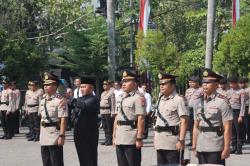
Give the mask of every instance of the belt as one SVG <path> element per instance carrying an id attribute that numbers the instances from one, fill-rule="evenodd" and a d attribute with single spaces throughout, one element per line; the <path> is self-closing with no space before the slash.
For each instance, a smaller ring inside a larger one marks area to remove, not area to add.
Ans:
<path id="1" fill-rule="evenodd" d="M 110 105 L 109 107 L 100 107 L 100 109 L 111 109 Z"/>
<path id="2" fill-rule="evenodd" d="M 159 133 L 162 132 L 170 132 L 173 134 L 171 135 L 177 136 L 179 133 L 179 126 L 158 126 L 158 124 L 155 128 L 155 131 Z"/>
<path id="3" fill-rule="evenodd" d="M 168 131 L 179 130 L 179 126 L 158 126 L 158 124 L 155 128 L 155 131 L 159 132 L 166 131 L 167 132 Z"/>
<path id="4" fill-rule="evenodd" d="M 57 127 L 58 126 L 58 122 L 47 123 L 43 121 L 41 122 L 41 126 L 46 127 Z"/>
<path id="5" fill-rule="evenodd" d="M 35 107 L 40 105 L 38 104 L 29 104 L 31 105 L 27 105 L 27 107 Z"/>
<path id="6" fill-rule="evenodd" d="M 215 127 L 199 127 L 199 130 L 202 132 L 216 132 L 221 131 L 221 126 L 217 126 Z"/>
<path id="7" fill-rule="evenodd" d="M 4 104 L 9 105 L 9 102 L 7 101 L 5 102 L 0 102 L 0 104 Z"/>
<path id="8" fill-rule="evenodd" d="M 123 125 L 128 126 L 136 124 L 136 121 L 131 120 L 129 121 L 124 121 L 118 120 L 117 123 L 117 125 L 123 126 L 125 126 Z"/>

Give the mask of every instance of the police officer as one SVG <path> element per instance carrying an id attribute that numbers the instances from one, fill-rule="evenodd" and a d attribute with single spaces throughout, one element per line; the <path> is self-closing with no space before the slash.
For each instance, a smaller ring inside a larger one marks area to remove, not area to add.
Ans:
<path id="1" fill-rule="evenodd" d="M 228 79 L 230 86 L 230 88 L 227 93 L 229 95 L 227 96 L 229 99 L 230 105 L 233 111 L 233 116 L 232 135 L 232 149 L 231 153 L 240 154 L 242 154 L 242 147 L 244 140 L 245 142 L 244 133 L 244 126 L 243 122 L 245 111 L 245 94 L 244 90 L 240 89 L 238 83 L 238 77 L 234 76 L 233 76 Z"/>
<path id="2" fill-rule="evenodd" d="M 189 112 L 185 104 L 185 99 L 176 93 L 176 76 L 170 74 L 168 73 L 162 72 L 158 74 L 160 87 L 160 96 L 158 102 L 158 108 L 156 114 L 157 119 L 156 120 L 155 133 L 154 140 L 154 144 L 157 154 L 157 162 L 159 166 L 170 164 L 176 164 L 180 163 L 180 158 L 181 152 L 184 148 L 185 144 L 185 137 L 188 126 L 188 120 Z"/>
<path id="3" fill-rule="evenodd" d="M 39 106 L 39 114 L 41 114 L 41 128 L 40 137 L 41 151 L 42 161 L 44 166 L 64 166 L 63 159 L 63 147 L 65 139 L 65 131 L 67 126 L 66 121 L 67 123 L 68 109 L 66 99 L 57 93 L 56 93 L 59 81 L 56 75 L 46 72 L 43 76 L 44 82 L 44 86 L 45 94 L 42 99 Z"/>
<path id="4" fill-rule="evenodd" d="M 137 76 L 136 72 L 131 69 L 123 72 L 122 79 L 122 88 L 124 93 L 120 95 L 117 99 L 116 104 L 116 115 L 114 125 L 113 140 L 113 144 L 116 145 L 116 151 L 118 163 L 118 166 L 139 166 L 141 163 L 141 148 L 143 145 L 144 121 L 144 117 L 146 114 L 146 107 L 144 95 L 138 91 Z"/>
<path id="5" fill-rule="evenodd" d="M 78 98 L 77 101 L 76 105 L 77 109 L 77 116 L 74 121 L 74 140 L 79 160 L 80 164 L 80 166 L 97 166 L 98 152 L 97 154 L 98 142 L 99 133 L 98 126 L 98 115 L 100 112 L 100 105 L 99 101 L 95 95 L 93 95 L 94 85 L 94 80 L 90 79 L 91 78 L 82 79 L 81 82 L 80 90 L 83 96 Z"/>
<path id="6" fill-rule="evenodd" d="M 227 79 L 228 78 L 224 77 L 223 78 L 219 80 L 219 86 L 217 90 L 219 93 L 225 96 L 227 96 L 227 89 L 228 91 L 227 83 Z"/>
<path id="7" fill-rule="evenodd" d="M 16 81 L 12 81 L 14 82 L 11 82 L 11 88 L 13 92 L 13 100 L 15 101 L 13 101 L 15 105 L 14 119 L 13 123 L 14 121 L 14 132 L 15 134 L 19 134 L 19 126 L 20 114 L 19 107 L 20 109 L 20 104 L 21 94 L 19 89 L 17 88 Z"/>
<path id="8" fill-rule="evenodd" d="M 240 89 L 244 90 L 245 102 L 246 100 L 245 105 L 245 110 L 244 121 L 243 119 L 244 123 L 244 138 L 246 138 L 247 136 L 246 143 L 250 143 L 250 116 L 248 112 L 249 108 L 249 97 L 250 89 L 247 84 L 248 84 L 248 78 L 240 78 L 239 83 L 239 85 Z"/>
<path id="9" fill-rule="evenodd" d="M 200 97 L 202 94 L 203 93 L 199 83 L 200 81 L 199 76 L 193 76 L 189 77 L 189 87 L 186 91 L 185 94 L 185 98 L 187 102 L 188 108 L 190 114 L 189 119 L 189 128 L 191 141 L 190 142 L 188 145 L 191 145 L 192 139 L 192 131 L 193 127 L 194 119 L 193 107 L 195 104 L 196 99 Z"/>
<path id="10" fill-rule="evenodd" d="M 10 82 L 8 78 L 6 78 L 2 81 L 3 85 L 3 89 L 4 88 L 1 95 L 1 101 L 0 105 L 1 117 L 2 117 L 1 121 L 3 129 L 4 135 L 0 138 L 3 139 L 11 139 L 14 135 L 14 127 L 13 122 L 15 107 L 13 97 L 13 91 L 11 90 L 11 86 Z"/>
<path id="11" fill-rule="evenodd" d="M 104 90 L 101 95 L 100 106 L 100 111 L 102 118 L 102 123 L 105 134 L 105 141 L 101 144 L 104 145 L 112 145 L 113 124 L 114 120 L 113 121 L 113 116 L 115 109 L 115 98 L 114 89 L 113 89 L 110 81 L 106 80 L 103 83 L 103 88 Z"/>
<path id="12" fill-rule="evenodd" d="M 203 76 L 202 84 L 204 95 L 199 98 L 199 103 L 194 107 L 195 115 L 195 119 L 193 133 L 193 146 L 192 148 L 196 154 L 198 158 L 199 164 L 216 164 L 225 165 L 225 159 L 229 157 L 230 153 L 231 129 L 233 116 L 227 98 L 223 95 L 219 94 L 216 90 L 218 87 L 219 80 L 223 77 L 208 69 L 204 69 Z"/>
<path id="13" fill-rule="evenodd" d="M 25 98 L 25 102 L 24 106 L 27 113 L 28 113 L 30 130 L 30 135 L 28 135 L 28 141 L 39 141 L 40 129 L 40 118 L 38 114 L 38 110 L 41 99 L 43 95 L 43 94 L 40 89 L 39 91 L 38 84 L 40 82 L 36 81 L 30 81 L 28 82 L 28 86 L 29 90 L 26 91 Z"/>

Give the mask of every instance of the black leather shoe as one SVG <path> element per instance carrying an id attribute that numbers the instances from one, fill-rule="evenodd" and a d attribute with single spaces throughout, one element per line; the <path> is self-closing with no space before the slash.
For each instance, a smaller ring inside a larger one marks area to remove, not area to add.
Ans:
<path id="1" fill-rule="evenodd" d="M 27 140 L 29 141 L 34 141 L 35 139 L 35 137 L 32 137 Z"/>
<path id="2" fill-rule="evenodd" d="M 107 146 L 111 146 L 112 145 L 112 141 L 108 141 L 104 144 Z"/>
<path id="3" fill-rule="evenodd" d="M 36 137 L 33 141 L 37 142 L 38 141 L 40 140 L 39 137 Z"/>
<path id="4" fill-rule="evenodd" d="M 107 141 L 105 141 L 100 144 L 102 145 L 106 145 Z"/>
<path id="5" fill-rule="evenodd" d="M 232 154 L 234 154 L 236 151 L 237 150 L 236 147 L 232 147 L 231 151 L 229 152 Z"/>
<path id="6" fill-rule="evenodd" d="M 5 134 L 4 136 L 0 137 L 0 139 L 5 139 L 6 138 Z"/>
<path id="7" fill-rule="evenodd" d="M 239 147 L 235 153 L 237 155 L 241 155 L 242 153 L 242 149 L 240 148 Z"/>

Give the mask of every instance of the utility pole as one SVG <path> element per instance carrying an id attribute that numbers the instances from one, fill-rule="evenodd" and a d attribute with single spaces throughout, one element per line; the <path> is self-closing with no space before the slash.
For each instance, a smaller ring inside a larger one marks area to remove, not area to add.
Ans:
<path id="1" fill-rule="evenodd" d="M 115 81 L 115 74 L 116 66 L 115 55 L 116 51 L 115 34 L 115 16 L 114 1 L 116 0 L 107 0 L 107 16 L 108 34 L 108 67 L 109 79 Z"/>
<path id="2" fill-rule="evenodd" d="M 133 60 L 134 48 L 134 38 L 133 23 L 133 13 L 130 17 L 130 41 L 131 45 L 130 50 L 130 67 L 133 67 L 133 62 L 134 64 Z M 131 10 L 131 12 L 134 7 L 134 5 L 133 0 L 130 0 L 129 2 L 129 6 Z"/>
<path id="3" fill-rule="evenodd" d="M 208 7 L 207 22 L 207 26 L 206 43 L 206 54 L 205 63 L 205 67 L 211 69 L 212 67 L 213 50 L 214 42 L 214 29 L 215 19 L 216 5 L 216 1 L 214 0 L 208 0 Z"/>

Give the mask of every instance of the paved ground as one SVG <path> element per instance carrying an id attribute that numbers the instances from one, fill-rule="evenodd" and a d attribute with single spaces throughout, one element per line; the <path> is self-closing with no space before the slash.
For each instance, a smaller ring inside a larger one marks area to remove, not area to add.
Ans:
<path id="1" fill-rule="evenodd" d="M 22 128 L 20 134 L 19 134 L 11 140 L 0 140 L 0 166 L 42 166 L 40 154 L 40 147 L 39 143 L 35 142 L 30 142 L 26 141 L 24 133 L 28 132 L 26 128 Z M 72 132 L 67 132 L 67 138 L 66 143 L 64 147 L 64 158 L 65 166 L 79 166 L 78 160 L 72 136 Z M 98 150 L 99 154 L 99 166 L 115 166 L 117 165 L 116 161 L 115 150 L 112 146 L 108 146 L 108 147 L 100 145 Z M 156 157 L 152 142 L 152 132 L 150 132 L 149 138 L 145 141 L 144 145 L 145 145 L 142 151 L 142 166 L 156 166 Z M 231 155 L 231 156 L 227 161 L 227 166 L 250 166 L 250 145 L 245 145 L 243 151 L 244 154 L 239 156 L 235 155 Z M 104 137 L 102 129 L 100 132 L 100 138 L 99 142 L 102 142 Z M 196 163 L 197 161 L 195 157 L 191 156 L 192 163 Z M 2 131 L 0 128 L 0 136 L 2 135 Z M 187 153 L 186 156 L 190 156 Z"/>

